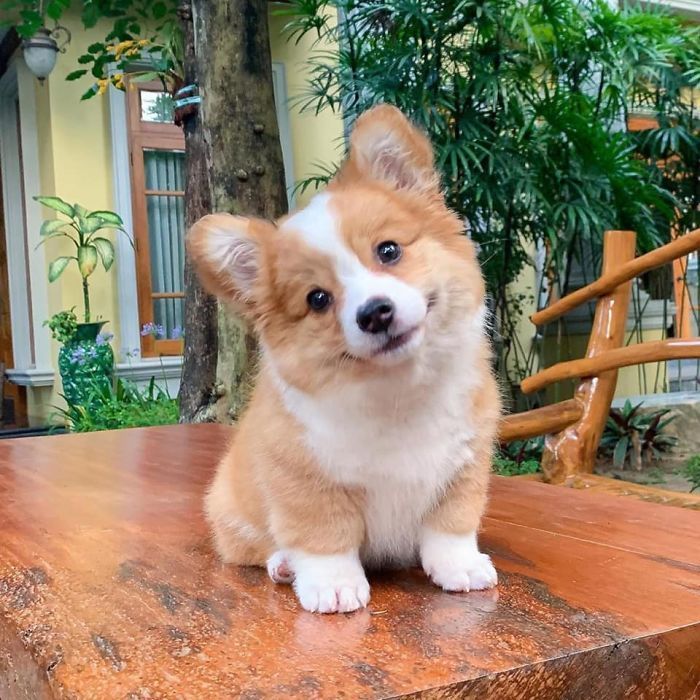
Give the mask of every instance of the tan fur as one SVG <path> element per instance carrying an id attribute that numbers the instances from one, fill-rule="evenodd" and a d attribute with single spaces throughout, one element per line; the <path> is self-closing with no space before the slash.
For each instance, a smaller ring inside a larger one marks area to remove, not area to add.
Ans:
<path id="1" fill-rule="evenodd" d="M 378 371 L 373 363 L 348 360 L 336 312 L 310 313 L 305 296 L 317 286 L 340 298 L 343 290 L 325 256 L 289 234 L 280 234 L 272 223 L 217 213 L 196 223 L 186 243 L 205 286 L 247 316 L 254 324 L 275 367 L 263 358 L 258 384 L 229 451 L 220 466 L 206 501 L 207 515 L 214 532 L 217 549 L 226 563 L 262 565 L 276 550 L 290 548 L 316 554 L 334 554 L 362 548 L 365 538 L 365 495 L 362 489 L 337 484 L 320 468 L 304 440 L 302 425 L 283 404 L 275 378 L 275 371 L 290 385 L 312 396 L 338 377 L 351 383 Z M 380 267 L 372 252 L 379 241 L 394 240 L 405 249 L 400 263 L 382 271 L 396 276 L 425 293 L 440 295 L 435 313 L 445 322 L 458 315 L 473 314 L 484 301 L 484 287 L 473 247 L 456 216 L 447 209 L 438 188 L 429 141 L 395 109 L 384 105 L 361 116 L 352 135 L 350 157 L 328 189 L 344 241 L 369 270 Z M 477 416 L 481 429 L 472 441 L 473 459 L 452 481 L 440 503 L 426 516 L 425 524 L 441 532 L 460 534 L 477 530 L 486 502 L 491 454 L 499 411 L 499 397 L 490 369 L 489 350 L 484 342 L 468 361 L 468 370 L 478 377 L 467 413 Z M 249 289 L 243 291 L 211 255 L 212 237 L 230 235 L 234 229 L 253 244 L 259 272 Z M 379 137 L 391 131 L 401 146 L 393 153 L 409 167 L 372 153 Z"/>

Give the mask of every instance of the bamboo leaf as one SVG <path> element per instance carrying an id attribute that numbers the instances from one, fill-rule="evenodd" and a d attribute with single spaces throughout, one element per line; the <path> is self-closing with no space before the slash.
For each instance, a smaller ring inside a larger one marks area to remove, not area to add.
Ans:
<path id="1" fill-rule="evenodd" d="M 79 247 L 77 252 L 78 266 L 81 274 L 83 278 L 87 278 L 94 270 L 98 261 L 98 255 L 96 247 L 94 245 L 88 244 Z"/>
<path id="2" fill-rule="evenodd" d="M 613 454 L 613 462 L 615 467 L 622 468 L 625 462 L 629 445 L 629 436 L 625 436 L 620 439 L 615 447 Z"/>
<path id="3" fill-rule="evenodd" d="M 48 276 L 49 282 L 54 282 L 59 278 L 70 261 L 75 258 L 63 256 L 57 258 L 50 263 L 49 266 Z"/>

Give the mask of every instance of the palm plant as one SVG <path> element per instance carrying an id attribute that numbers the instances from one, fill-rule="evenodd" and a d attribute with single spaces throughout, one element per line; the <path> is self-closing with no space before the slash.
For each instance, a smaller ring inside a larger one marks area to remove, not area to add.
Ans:
<path id="1" fill-rule="evenodd" d="M 68 238 L 76 248 L 76 254 L 72 256 L 59 256 L 49 263 L 48 277 L 50 282 L 57 281 L 71 261 L 75 261 L 82 278 L 82 285 L 84 308 L 84 322 L 89 323 L 91 319 L 89 288 L 88 278 L 96 269 L 100 260 L 105 271 L 111 268 L 115 256 L 113 243 L 101 234 L 106 229 L 114 229 L 127 235 L 121 217 L 114 212 L 103 210 L 89 211 L 78 204 L 70 205 L 59 197 L 37 196 L 35 200 L 45 206 L 67 217 L 67 219 L 48 219 L 43 222 L 40 232 L 41 239 L 40 245 L 51 239 L 58 237 Z"/>
<path id="2" fill-rule="evenodd" d="M 314 35 L 317 43 L 306 90 L 299 103 L 301 109 L 341 111 L 348 123 L 375 102 L 395 103 L 427 131 L 433 142 L 448 202 L 464 219 L 467 232 L 477 242 L 503 350 L 500 365 L 503 373 L 516 371 L 511 384 L 530 372 L 533 352 L 519 347 L 517 330 L 518 312 L 507 292 L 537 248 L 546 255 L 543 279 L 565 288 L 571 263 L 583 250 L 600 249 L 603 231 L 613 228 L 636 229 L 641 253 L 667 241 L 674 216 L 688 216 L 696 200 L 679 194 L 678 179 L 668 175 L 657 161 L 663 155 L 697 176 L 684 180 L 685 188 L 699 188 L 700 144 L 688 89 L 700 83 L 700 39 L 670 15 L 633 8 L 614 10 L 601 0 L 391 0 L 291 0 L 281 12 L 289 15 L 288 30 L 291 41 Z M 627 133 L 626 116 L 640 102 L 653 104 L 660 126 L 638 136 Z M 301 188 L 327 180 L 334 168 L 301 184 Z"/>

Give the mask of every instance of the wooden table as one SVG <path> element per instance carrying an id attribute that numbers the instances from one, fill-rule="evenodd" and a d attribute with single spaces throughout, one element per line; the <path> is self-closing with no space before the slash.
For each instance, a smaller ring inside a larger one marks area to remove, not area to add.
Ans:
<path id="1" fill-rule="evenodd" d="M 673 699 L 700 697 L 700 513 L 515 480 L 496 479 L 482 543 L 495 559 L 502 580 L 498 590 L 460 595 L 441 593 L 417 571 L 374 577 L 371 609 L 347 616 L 318 616 L 301 612 L 289 588 L 274 586 L 260 570 L 222 567 L 213 556 L 201 512 L 202 494 L 231 430 L 221 426 L 184 426 L 0 441 L 0 697 L 4 700 L 23 698 L 155 699 L 160 698 L 410 698 Z"/>

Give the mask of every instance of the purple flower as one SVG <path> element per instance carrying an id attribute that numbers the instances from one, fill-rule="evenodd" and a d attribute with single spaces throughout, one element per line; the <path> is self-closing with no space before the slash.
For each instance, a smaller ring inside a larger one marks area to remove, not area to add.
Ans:
<path id="1" fill-rule="evenodd" d="M 141 332 L 141 336 L 145 337 L 150 335 L 155 338 L 161 338 L 165 337 L 165 332 L 164 328 L 161 324 L 157 324 L 149 322 L 142 326 Z"/>
<path id="2" fill-rule="evenodd" d="M 127 359 L 138 358 L 140 354 L 140 349 L 138 348 L 131 349 L 127 348 L 123 348 L 122 351 L 123 356 Z"/>
<path id="3" fill-rule="evenodd" d="M 171 338 L 172 340 L 176 340 L 180 339 L 184 337 L 183 329 L 179 326 L 176 326 L 172 329 L 171 334 Z"/>
<path id="4" fill-rule="evenodd" d="M 96 339 L 96 345 L 104 345 L 110 342 L 115 336 L 111 333 L 99 333 Z"/>

